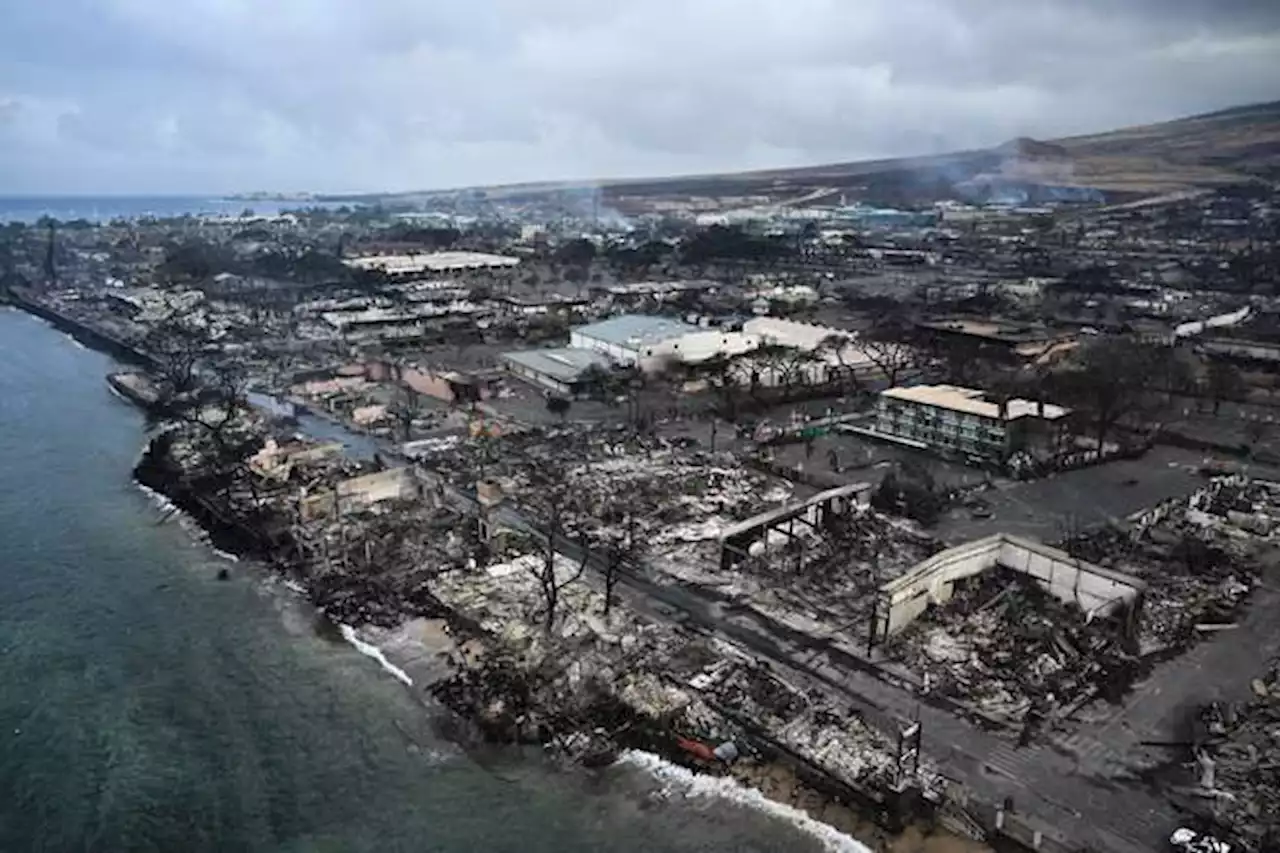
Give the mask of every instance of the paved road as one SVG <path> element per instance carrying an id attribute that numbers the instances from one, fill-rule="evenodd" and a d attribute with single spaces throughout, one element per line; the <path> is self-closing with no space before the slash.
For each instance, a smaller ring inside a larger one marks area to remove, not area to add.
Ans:
<path id="1" fill-rule="evenodd" d="M 631 608 L 653 619 L 709 632 L 736 644 L 801 685 L 833 692 L 893 737 L 895 728 L 917 718 L 922 724 L 925 752 L 945 776 L 963 784 L 981 801 L 998 804 L 1011 797 L 1019 814 L 1050 837 L 1067 835 L 1073 843 L 1112 853 L 1147 853 L 1162 846 L 1178 819 L 1167 801 L 1140 788 L 1117 785 L 1087 771 L 1075 759 L 1047 745 L 1016 750 L 1008 741 L 871 674 L 856 656 L 818 643 L 759 614 L 751 616 L 727 607 L 714 591 L 673 582 L 641 565 L 626 566 L 619 580 L 620 594 Z M 476 511 L 475 497 L 446 484 L 430 472 L 415 466 L 420 476 L 437 487 L 449 505 L 463 514 Z M 494 519 L 519 529 L 535 529 L 509 505 L 496 509 Z M 378 442 L 387 458 L 410 464 L 389 441 Z M 575 543 L 563 539 L 556 548 L 572 558 L 581 555 Z M 602 576 L 604 562 L 592 557 L 587 565 Z"/>
<path id="2" fill-rule="evenodd" d="M 724 607 L 713 592 L 686 585 L 658 582 L 642 567 L 630 567 L 619 584 L 629 605 L 651 617 L 703 629 L 735 643 L 803 687 L 818 688 L 836 695 L 864 713 L 870 723 L 888 727 L 887 735 L 896 736 L 894 728 L 916 718 L 922 722 L 925 751 L 944 775 L 967 786 L 978 799 L 993 804 L 1012 798 L 1016 809 L 1051 836 L 1066 835 L 1075 843 L 1114 853 L 1144 853 L 1161 847 L 1178 818 L 1166 800 L 1139 788 L 1116 785 L 1100 777 L 1083 773 L 1075 760 L 1046 745 L 1016 750 L 1008 741 L 980 729 L 948 711 L 922 702 L 920 697 L 866 672 L 857 658 L 836 648 L 817 649 L 811 639 L 761 617 L 748 618 Z M 577 552 L 571 543 L 563 543 L 559 549 L 573 557 Z M 604 566 L 590 562 L 600 572 Z"/>

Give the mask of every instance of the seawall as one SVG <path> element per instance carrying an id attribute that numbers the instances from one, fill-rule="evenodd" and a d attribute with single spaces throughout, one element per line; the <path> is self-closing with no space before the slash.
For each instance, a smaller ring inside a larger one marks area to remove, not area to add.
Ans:
<path id="1" fill-rule="evenodd" d="M 46 321 L 55 328 L 71 336 L 85 345 L 126 363 L 154 370 L 157 365 L 156 359 L 111 335 L 84 322 L 68 316 L 54 308 L 10 287 L 4 291 L 8 298 L 9 304 Z"/>

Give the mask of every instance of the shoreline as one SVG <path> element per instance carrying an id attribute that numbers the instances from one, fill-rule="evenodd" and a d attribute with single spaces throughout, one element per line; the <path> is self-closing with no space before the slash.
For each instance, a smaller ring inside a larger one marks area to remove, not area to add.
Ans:
<path id="1" fill-rule="evenodd" d="M 441 612 L 433 617 L 406 617 L 396 628 L 350 626 L 335 618 L 305 583 L 280 570 L 253 541 L 191 494 L 173 493 L 149 462 L 150 444 L 140 460 L 135 476 L 139 485 L 164 499 L 208 536 L 208 546 L 251 563 L 301 597 L 319 614 L 332 621 L 341 639 L 423 700 L 429 697 L 465 729 L 458 745 L 492 744 L 542 748 L 551 760 L 563 768 L 593 771 L 618 766 L 625 756 L 648 756 L 640 762 L 660 771 L 648 774 L 657 782 L 678 780 L 701 796 L 717 790 L 722 797 L 761 808 L 780 819 L 788 819 L 833 850 L 893 850 L 908 853 L 930 849 L 922 846 L 890 846 L 911 835 L 922 844 L 939 839 L 964 853 L 990 850 L 988 846 L 946 833 L 935 821 L 896 820 L 890 813 L 852 792 L 838 793 L 845 784 L 833 778 L 821 779 L 823 771 L 757 743 L 756 756 L 724 769 L 689 760 L 689 754 L 673 743 L 670 733 L 651 732 L 635 720 L 613 737 L 586 730 L 552 733 L 485 713 L 504 688 L 487 667 L 488 656 L 500 649 L 486 632 L 465 615 L 441 603 Z M 422 644 L 412 649 L 414 623 L 435 622 L 456 650 L 448 653 Z M 847 840 L 847 845 L 832 847 L 820 832 Z M 849 834 L 855 827 L 862 838 Z"/>
<path id="2" fill-rule="evenodd" d="M 38 301 L 9 288 L 5 292 L 6 300 L 3 304 L 43 321 L 85 347 L 109 356 L 129 365 L 151 369 L 157 367 L 154 359 L 130 345 L 77 319 L 70 317 L 53 307 Z"/>
<path id="3" fill-rule="evenodd" d="M 858 808 L 828 799 L 793 776 L 786 766 L 767 764 L 753 765 L 753 773 L 706 774 L 654 751 L 634 748 L 621 752 L 610 764 L 597 766 L 548 754 L 556 767 L 577 771 L 623 770 L 642 774 L 668 796 L 721 800 L 768 815 L 773 819 L 788 823 L 834 853 L 871 853 L 875 848 L 837 826 L 867 828 L 875 826 Z M 474 640 L 460 641 L 448 631 L 448 618 L 433 620 L 409 620 L 394 629 L 363 629 L 333 621 L 341 641 L 379 666 L 383 673 L 401 683 L 429 711 L 425 699 L 439 704 L 437 708 L 472 731 L 449 739 L 463 750 L 479 744 L 519 746 L 507 739 L 491 737 L 480 720 L 437 696 L 431 688 L 445 678 L 423 666 L 424 657 L 441 657 L 450 653 L 421 643 L 415 656 L 402 649 L 416 641 L 411 635 L 415 621 L 436 621 L 447 636 L 446 643 L 455 650 Z M 135 477 L 135 484 L 165 515 L 165 520 L 176 517 L 186 533 L 220 557 L 255 567 L 265 581 L 278 583 L 300 599 L 319 616 L 328 619 L 330 615 L 314 601 L 306 585 L 282 575 L 250 553 L 233 554 L 220 549 L 218 534 L 198 521 L 180 502 Z M 796 803 L 819 800 L 825 820 L 814 816 Z M 790 776 L 790 782 L 767 789 L 758 782 Z M 414 669 L 427 669 L 424 674 L 415 678 Z M 223 537 L 222 543 L 230 546 L 233 540 Z M 452 673 L 459 672 L 453 664 L 447 664 Z"/>
<path id="4" fill-rule="evenodd" d="M 452 668 L 452 675 L 420 683 L 412 671 L 422 658 L 401 657 L 397 651 L 369 641 L 368 630 L 351 627 L 334 618 L 311 590 L 271 557 L 270 549 L 233 521 L 223 518 L 193 490 L 173 489 L 155 466 L 148 464 L 152 448 L 150 438 L 135 466 L 134 480 L 147 494 L 167 503 L 184 521 L 189 533 L 219 556 L 232 562 L 253 561 L 266 575 L 305 599 L 316 612 L 333 621 L 342 640 L 415 692 L 430 696 L 470 731 L 461 741 L 534 745 L 555 751 L 562 765 L 592 770 L 610 766 L 625 754 L 643 754 L 674 772 L 721 785 L 733 785 L 742 795 L 752 795 L 780 809 L 789 809 L 865 850 L 884 849 L 912 853 L 923 846 L 900 847 L 893 839 L 904 839 L 903 828 L 922 843 L 937 839 L 959 851 L 987 851 L 989 846 L 950 834 L 933 822 L 884 820 L 883 802 L 856 803 L 833 790 L 846 786 L 832 777 L 823 784 L 821 769 L 796 765 L 797 755 L 789 758 L 775 750 L 763 761 L 743 761 L 734 772 L 702 772 L 711 769 L 690 761 L 688 753 L 669 743 L 647 739 L 591 750 L 578 745 L 578 756 L 569 755 L 560 741 L 516 735 L 484 719 L 474 695 L 448 696 L 435 688 L 459 675 L 482 675 L 475 667 Z M 47 308 L 29 311 L 30 302 L 11 305 L 45 322 L 88 348 L 119 359 L 119 343 Z M 483 650 L 488 639 L 478 623 L 440 603 L 441 612 L 434 617 L 449 628 L 454 643 L 461 646 L 476 645 Z M 835 824 L 848 828 L 858 827 L 864 836 L 872 836 L 871 845 L 840 830 Z M 129 363 L 145 363 L 147 357 L 130 349 Z M 760 784 L 779 777 L 790 777 L 787 784 Z M 575 733 L 590 742 L 593 736 L 583 731 Z M 811 811 L 826 816 L 826 820 L 812 816 Z"/>

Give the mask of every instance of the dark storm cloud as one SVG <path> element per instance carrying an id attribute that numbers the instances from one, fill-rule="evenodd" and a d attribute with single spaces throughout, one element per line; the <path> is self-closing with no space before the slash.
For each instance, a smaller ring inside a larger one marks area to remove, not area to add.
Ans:
<path id="1" fill-rule="evenodd" d="M 968 0 L 652 0 L 644 4 L 588 0 L 272 0 L 48 0 L 8 4 L 0 14 L 0 191 L 44 191 L 406 188 L 562 177 L 700 171 L 908 154 L 992 144 L 1020 134 L 1044 137 L 1097 130 L 1280 96 L 1280 2 L 1172 0 Z"/>

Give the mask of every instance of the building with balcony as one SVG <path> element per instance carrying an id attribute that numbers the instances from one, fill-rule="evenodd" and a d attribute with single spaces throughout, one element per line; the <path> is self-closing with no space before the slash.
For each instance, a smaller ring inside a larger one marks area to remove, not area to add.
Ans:
<path id="1" fill-rule="evenodd" d="M 1070 410 L 1050 403 L 990 395 L 981 390 L 947 385 L 920 385 L 887 389 L 878 396 L 874 431 L 877 435 L 909 445 L 976 463 L 1006 463 L 1019 453 L 1033 459 L 1051 459 L 1064 452 L 1070 441 L 1069 420 Z"/>

